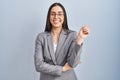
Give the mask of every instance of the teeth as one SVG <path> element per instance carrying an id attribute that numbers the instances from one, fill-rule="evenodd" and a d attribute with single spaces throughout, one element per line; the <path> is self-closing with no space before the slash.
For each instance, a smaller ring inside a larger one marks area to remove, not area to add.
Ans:
<path id="1" fill-rule="evenodd" d="M 54 21 L 54 23 L 58 23 L 60 21 Z"/>

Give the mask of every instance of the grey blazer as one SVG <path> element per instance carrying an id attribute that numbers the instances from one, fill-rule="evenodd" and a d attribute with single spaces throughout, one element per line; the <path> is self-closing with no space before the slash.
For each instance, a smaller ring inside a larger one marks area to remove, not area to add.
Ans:
<path id="1" fill-rule="evenodd" d="M 82 45 L 77 45 L 76 41 L 77 33 L 75 31 L 67 30 L 62 30 L 58 43 L 55 54 L 54 51 L 53 39 L 51 33 L 52 32 L 47 32 L 39 33 L 36 39 L 35 49 L 35 53 L 34 58 L 36 71 L 40 72 L 40 80 L 77 80 L 77 78 L 75 74 L 74 69 L 64 72 L 62 72 L 62 66 L 64 66 L 66 62 L 68 62 L 70 66 L 74 68 L 75 67 L 77 66 L 80 60 L 80 57 Z"/>

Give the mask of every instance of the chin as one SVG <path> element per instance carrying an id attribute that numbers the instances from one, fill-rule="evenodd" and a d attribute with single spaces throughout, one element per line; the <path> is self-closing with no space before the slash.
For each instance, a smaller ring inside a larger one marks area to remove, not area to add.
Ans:
<path id="1" fill-rule="evenodd" d="M 52 25 L 56 28 L 62 27 L 61 26 L 61 25 Z"/>

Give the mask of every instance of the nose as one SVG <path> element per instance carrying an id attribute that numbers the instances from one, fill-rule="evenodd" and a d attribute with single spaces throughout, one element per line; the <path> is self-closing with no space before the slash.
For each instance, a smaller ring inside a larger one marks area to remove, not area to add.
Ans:
<path id="1" fill-rule="evenodd" d="M 58 18 L 58 14 L 55 14 L 54 18 Z"/>

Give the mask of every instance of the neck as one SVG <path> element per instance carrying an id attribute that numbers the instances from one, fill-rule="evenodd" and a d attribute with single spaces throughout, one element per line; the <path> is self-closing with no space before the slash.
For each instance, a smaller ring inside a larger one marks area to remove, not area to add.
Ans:
<path id="1" fill-rule="evenodd" d="M 62 30 L 62 28 L 52 28 L 52 31 L 53 35 L 60 35 L 60 34 Z"/>

